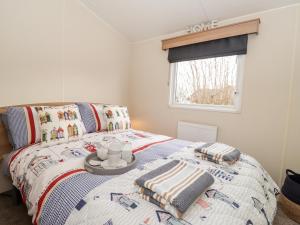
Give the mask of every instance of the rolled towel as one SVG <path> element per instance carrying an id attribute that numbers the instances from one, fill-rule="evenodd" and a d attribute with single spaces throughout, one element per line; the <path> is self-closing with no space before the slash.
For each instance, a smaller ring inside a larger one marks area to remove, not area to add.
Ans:
<path id="1" fill-rule="evenodd" d="M 221 143 L 208 143 L 201 147 L 195 149 L 195 156 L 196 156 L 204 160 L 210 161 L 219 164 L 227 163 L 228 164 L 232 164 L 239 160 L 241 154 L 239 150 L 231 146 Z"/>
<path id="2" fill-rule="evenodd" d="M 135 183 L 140 187 L 139 190 L 143 198 L 163 208 L 177 218 L 181 218 L 184 213 L 197 198 L 214 182 L 214 178 L 208 173 L 199 167 L 184 161 L 174 160 L 144 175 L 136 180 Z M 168 210 L 172 208 L 173 210 Z"/>

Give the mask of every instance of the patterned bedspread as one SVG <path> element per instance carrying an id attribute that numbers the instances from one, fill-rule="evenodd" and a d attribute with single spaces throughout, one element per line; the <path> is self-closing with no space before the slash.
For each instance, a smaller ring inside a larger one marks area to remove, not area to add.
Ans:
<path id="1" fill-rule="evenodd" d="M 269 175 L 256 160 L 242 153 L 240 160 L 236 164 L 229 166 L 222 166 L 195 158 L 193 150 L 205 143 L 194 143 L 173 139 L 169 137 L 135 130 L 129 130 L 124 132 L 114 133 L 95 133 L 86 135 L 82 140 L 44 148 L 37 145 L 22 149 L 12 154 L 9 164 L 10 171 L 14 184 L 21 192 L 23 200 L 27 205 L 29 214 L 33 216 L 33 223 L 42 225 L 69 224 L 110 225 L 125 224 L 136 225 L 156 224 L 175 225 L 194 224 L 225 225 L 237 224 L 256 225 L 271 224 L 276 210 L 276 200 L 275 196 L 278 192 L 278 187 Z M 201 166 L 214 176 L 216 182 L 198 198 L 184 215 L 183 219 L 179 220 L 158 207 L 140 198 L 134 185 L 134 180 L 144 174 L 174 159 L 184 160 Z M 86 172 L 83 167 L 84 158 L 95 150 L 94 142 L 105 141 L 116 137 L 121 140 L 131 142 L 138 161 L 137 168 L 125 174 L 118 176 L 98 176 Z"/>

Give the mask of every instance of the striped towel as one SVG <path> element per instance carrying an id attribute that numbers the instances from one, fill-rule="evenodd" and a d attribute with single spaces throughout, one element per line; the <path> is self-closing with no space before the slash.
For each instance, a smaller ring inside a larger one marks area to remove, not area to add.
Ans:
<path id="1" fill-rule="evenodd" d="M 139 187 L 139 191 L 142 197 L 148 201 L 153 203 L 168 211 L 176 217 L 181 218 L 183 214 L 196 199 L 214 182 L 214 178 L 208 173 L 203 170 L 199 167 L 184 161 L 174 160 L 144 175 L 136 180 L 135 182 Z"/>
<path id="2" fill-rule="evenodd" d="M 219 164 L 232 164 L 236 162 L 239 158 L 241 154 L 239 150 L 231 146 L 225 144 L 219 143 L 208 143 L 201 147 L 195 149 L 195 156 L 200 158 L 204 160 L 210 161 Z"/>

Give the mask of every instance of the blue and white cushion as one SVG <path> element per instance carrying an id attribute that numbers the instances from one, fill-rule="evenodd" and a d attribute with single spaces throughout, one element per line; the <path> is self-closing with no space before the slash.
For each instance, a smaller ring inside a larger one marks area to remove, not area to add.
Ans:
<path id="1" fill-rule="evenodd" d="M 7 134 L 8 138 L 8 140 L 12 148 L 12 150 L 15 150 L 15 148 L 11 133 L 10 132 L 8 124 L 7 113 L 2 113 L 1 115 L 1 119 Z"/>
<path id="2" fill-rule="evenodd" d="M 13 144 L 14 149 L 18 149 L 28 145 L 34 144 L 40 142 L 41 138 L 41 130 L 38 117 L 37 107 L 29 106 L 23 107 L 9 107 L 6 114 L 7 118 L 7 123 L 9 131 Z"/>
<path id="3" fill-rule="evenodd" d="M 95 104 L 89 103 L 83 102 L 85 103 L 77 103 L 81 116 L 82 119 L 85 126 L 86 130 L 87 133 L 98 132 L 107 130 L 106 119 L 104 112 L 104 105 L 100 104 Z"/>

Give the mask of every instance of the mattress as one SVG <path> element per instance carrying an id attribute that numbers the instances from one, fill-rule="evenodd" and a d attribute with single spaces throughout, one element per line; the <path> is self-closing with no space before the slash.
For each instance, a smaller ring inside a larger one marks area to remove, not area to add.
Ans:
<path id="1" fill-rule="evenodd" d="M 32 216 L 34 224 L 50 225 L 61 224 L 77 225 L 82 224 L 96 225 L 103 224 L 128 224 L 132 225 L 151 224 L 181 225 L 188 224 L 226 225 L 237 224 L 271 224 L 276 212 L 278 187 L 271 177 L 257 161 L 249 155 L 243 154 L 238 162 L 230 166 L 223 166 L 195 158 L 193 151 L 196 147 L 199 147 L 206 143 L 196 143 L 175 139 L 169 137 L 136 130 L 129 130 L 113 133 L 106 132 L 87 134 L 81 140 L 43 148 L 38 144 L 15 151 L 8 161 L 8 168 L 14 184 L 21 192 L 22 198 L 28 209 L 28 213 Z M 134 184 L 134 180 L 144 174 L 174 159 L 184 160 L 200 166 L 214 176 L 215 180 L 214 184 L 201 195 L 186 212 L 182 219 L 177 219 L 157 206 L 141 199 Z M 125 174 L 116 176 L 101 176 L 88 173 L 84 168 L 84 159 L 87 155 L 96 150 L 93 142 L 106 141 L 114 138 L 124 141 L 128 141 L 132 143 L 134 153 L 138 160 L 137 167 Z"/>

